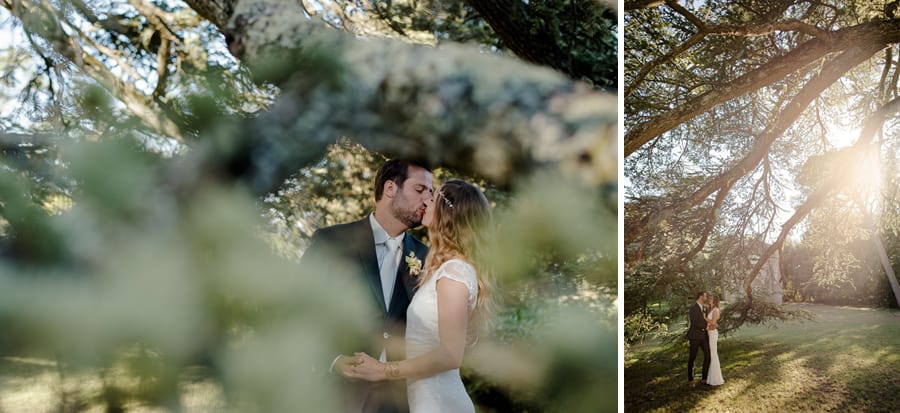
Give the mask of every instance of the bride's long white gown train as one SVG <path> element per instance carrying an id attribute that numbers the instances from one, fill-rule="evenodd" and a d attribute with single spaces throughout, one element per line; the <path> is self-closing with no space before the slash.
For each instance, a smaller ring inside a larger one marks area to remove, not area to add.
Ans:
<path id="1" fill-rule="evenodd" d="M 468 302 L 470 311 L 475 307 L 478 289 L 475 268 L 463 260 L 451 259 L 440 266 L 432 277 L 421 286 L 415 294 L 407 310 L 406 346 L 407 358 L 412 358 L 432 350 L 440 344 L 438 329 L 438 314 L 436 284 L 438 279 L 447 278 L 464 284 L 469 291 Z M 474 407 L 461 380 L 458 368 L 427 377 L 407 380 L 410 413 L 474 413 Z"/>
<path id="2" fill-rule="evenodd" d="M 708 330 L 709 345 L 711 356 L 711 361 L 707 381 L 708 385 L 716 386 L 724 384 L 724 380 L 719 359 L 717 352 L 717 346 L 718 330 Z M 715 308 L 709 313 L 708 318 L 713 318 L 713 312 L 718 312 L 718 308 Z"/>

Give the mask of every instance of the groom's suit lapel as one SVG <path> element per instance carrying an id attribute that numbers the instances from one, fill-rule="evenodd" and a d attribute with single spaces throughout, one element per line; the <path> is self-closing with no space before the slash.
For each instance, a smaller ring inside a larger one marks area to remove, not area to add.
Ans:
<path id="1" fill-rule="evenodd" d="M 365 277 L 377 303 L 383 314 L 385 313 L 385 305 L 382 290 L 381 281 L 374 242 L 374 235 L 368 218 L 359 221 L 359 239 L 363 241 L 357 245 L 357 252 Z"/>

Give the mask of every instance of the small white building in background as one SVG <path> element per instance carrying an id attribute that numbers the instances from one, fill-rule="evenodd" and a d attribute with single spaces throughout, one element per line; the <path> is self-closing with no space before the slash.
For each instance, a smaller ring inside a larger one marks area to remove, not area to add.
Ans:
<path id="1" fill-rule="evenodd" d="M 775 304 L 780 305 L 783 303 L 783 297 L 782 278 L 779 252 L 775 251 L 769 258 L 760 270 L 752 284 L 753 290 L 762 290 L 767 297 L 762 297 Z M 733 301 L 737 298 L 745 295 L 742 284 L 739 284 L 734 291 L 725 291 L 725 297 L 726 301 Z M 755 266 L 761 256 L 753 256 L 749 258 L 751 265 Z"/>

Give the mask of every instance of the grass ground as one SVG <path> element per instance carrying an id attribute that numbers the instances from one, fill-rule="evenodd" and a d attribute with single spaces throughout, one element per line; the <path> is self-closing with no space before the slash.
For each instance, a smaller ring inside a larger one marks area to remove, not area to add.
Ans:
<path id="1" fill-rule="evenodd" d="M 687 339 L 673 347 L 650 342 L 632 347 L 625 357 L 625 412 L 742 412 L 749 411 L 770 412 L 900 412 L 900 312 L 892 310 L 814 305 L 791 305 L 816 314 L 814 321 L 781 323 L 776 328 L 758 327 L 744 328 L 725 338 L 719 337 L 718 351 L 726 384 L 717 387 L 701 386 L 691 389 L 686 380 L 688 350 Z M 702 357 L 698 356 L 695 371 L 699 371 Z"/>
<path id="2" fill-rule="evenodd" d="M 69 372 L 62 376 L 55 362 L 43 358 L 0 356 L 0 413 L 54 413 L 67 412 L 106 413 L 106 405 L 103 401 L 103 382 L 100 375 L 95 371 Z M 186 412 L 225 412 L 219 387 L 208 380 L 186 380 L 182 387 L 183 391 L 181 403 Z M 141 413 L 166 413 L 165 409 L 150 407 L 134 402 L 127 402 L 124 407 L 130 412 Z M 120 380 L 117 385 L 127 384 Z"/>

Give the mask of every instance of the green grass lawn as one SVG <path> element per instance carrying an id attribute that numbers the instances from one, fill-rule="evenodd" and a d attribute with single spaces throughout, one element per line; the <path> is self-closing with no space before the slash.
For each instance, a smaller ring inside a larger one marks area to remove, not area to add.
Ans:
<path id="1" fill-rule="evenodd" d="M 687 339 L 673 347 L 666 347 L 652 341 L 634 346 L 625 356 L 625 412 L 676 412 L 694 411 L 713 412 L 777 411 L 782 412 L 900 412 L 900 313 L 892 310 L 814 305 L 789 305 L 816 314 L 813 321 L 780 323 L 777 328 L 761 327 L 746 327 L 719 341 L 718 348 L 725 384 L 717 387 L 701 386 L 691 389 L 686 380 L 688 349 Z M 701 369 L 702 356 L 698 356 L 694 372 Z"/>

